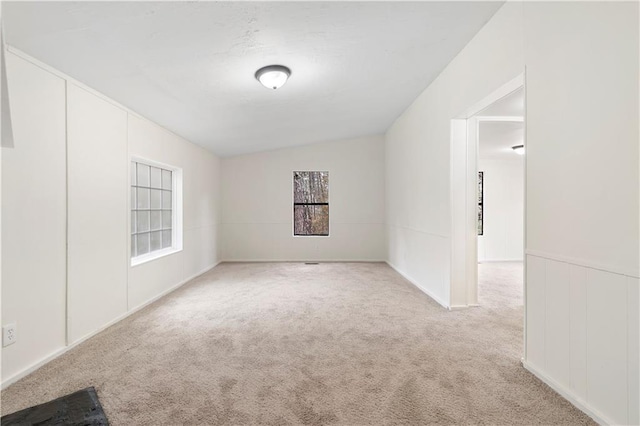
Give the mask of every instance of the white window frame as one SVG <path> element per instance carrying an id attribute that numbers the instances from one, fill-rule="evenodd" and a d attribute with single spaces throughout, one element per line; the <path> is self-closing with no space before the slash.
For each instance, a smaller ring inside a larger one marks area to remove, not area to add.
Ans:
<path id="1" fill-rule="evenodd" d="M 160 258 L 183 251 L 183 173 L 182 168 L 141 157 L 135 156 L 131 156 L 129 160 L 129 176 L 128 183 L 129 187 L 128 206 L 128 233 L 129 237 L 128 246 L 128 255 L 131 267 L 135 267 Z M 132 209 L 131 202 L 131 162 L 141 163 L 150 166 L 172 171 L 172 246 L 141 255 L 134 258 L 131 257 L 131 213 Z"/>

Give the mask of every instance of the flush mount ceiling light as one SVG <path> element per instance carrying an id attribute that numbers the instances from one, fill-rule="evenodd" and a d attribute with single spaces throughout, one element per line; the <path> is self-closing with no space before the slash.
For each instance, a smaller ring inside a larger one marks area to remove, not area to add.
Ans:
<path id="1" fill-rule="evenodd" d="M 514 145 L 516 146 L 512 146 L 512 148 L 516 153 L 520 155 L 524 155 L 525 152 L 524 145 Z"/>
<path id="2" fill-rule="evenodd" d="M 283 86 L 286 82 L 291 74 L 290 68 L 280 65 L 270 65 L 259 69 L 255 72 L 255 77 L 261 84 L 267 88 L 272 89 L 277 89 Z"/>

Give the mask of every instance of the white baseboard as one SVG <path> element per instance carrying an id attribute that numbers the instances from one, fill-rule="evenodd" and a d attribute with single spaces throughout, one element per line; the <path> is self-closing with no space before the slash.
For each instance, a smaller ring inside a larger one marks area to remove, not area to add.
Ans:
<path id="1" fill-rule="evenodd" d="M 168 294 L 176 290 L 188 282 L 200 276 L 214 268 L 219 265 L 223 261 L 219 261 L 210 266 L 209 266 L 187 278 L 175 285 L 137 306 L 132 308 L 127 314 L 127 316 L 137 311 L 138 311 L 151 304 Z"/>
<path id="2" fill-rule="evenodd" d="M 223 260 L 219 263 L 303 263 L 307 262 L 328 263 L 386 263 L 386 260 L 380 259 L 381 260 L 369 259 L 316 259 L 294 260 L 272 259 L 230 259 L 226 260 Z"/>
<path id="3" fill-rule="evenodd" d="M 600 425 L 612 425 L 616 424 L 597 410 L 593 408 L 585 401 L 576 395 L 571 391 L 565 387 L 559 384 L 541 372 L 535 367 L 528 363 L 523 358 L 521 361 L 524 368 L 546 384 L 580 410 L 589 416 Z"/>
<path id="4" fill-rule="evenodd" d="M 522 259 L 487 259 L 479 260 L 478 263 L 520 263 L 524 262 L 524 259 L 520 258 Z"/>
<path id="5" fill-rule="evenodd" d="M 450 305 L 448 309 L 452 311 L 463 310 L 467 309 L 470 306 L 466 305 Z"/>
<path id="6" fill-rule="evenodd" d="M 385 261 L 389 266 L 413 285 L 446 309 L 450 309 L 450 306 L 438 297 L 428 290 L 424 288 L 413 279 L 399 269 L 388 261 Z"/>
<path id="7" fill-rule="evenodd" d="M 2 381 L 1 388 L 3 390 L 7 387 L 30 374 L 59 356 L 63 354 L 74 347 L 76 345 L 72 345 L 61 348 L 46 356 L 42 359 L 20 371 L 12 376 Z"/>
<path id="8" fill-rule="evenodd" d="M 218 262 L 187 278 L 145 302 L 129 310 L 125 313 L 117 317 L 100 328 L 84 336 L 78 340 L 64 347 L 57 350 L 40 360 L 36 362 L 3 381 L 0 387 L 4 389 L 14 383 L 32 373 L 41 367 L 87 340 L 103 331 L 129 316 L 137 312 L 179 288 L 190 281 L 214 268 L 222 262 Z"/>
<path id="9" fill-rule="evenodd" d="M 470 304 L 466 305 L 452 305 L 448 308 L 452 311 L 457 310 L 463 310 L 474 307 L 478 307 L 482 305 L 479 304 Z"/>

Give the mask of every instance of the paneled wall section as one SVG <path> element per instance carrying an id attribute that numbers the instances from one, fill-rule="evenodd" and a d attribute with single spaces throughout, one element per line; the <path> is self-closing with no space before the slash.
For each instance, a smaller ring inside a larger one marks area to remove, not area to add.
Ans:
<path id="1" fill-rule="evenodd" d="M 67 309 L 68 331 L 68 344 L 77 341 L 126 313 L 127 309 L 127 245 L 129 240 L 126 230 L 128 225 L 127 204 L 128 195 L 127 112 L 73 84 L 67 83 L 67 180 L 68 191 L 67 212 L 68 216 L 67 249 L 68 265 L 67 286 L 68 302 Z"/>
<path id="2" fill-rule="evenodd" d="M 2 379 L 18 374 L 24 368 L 52 355 L 65 346 L 66 219 L 65 90 L 65 81 L 17 56 L 8 54 L 6 60 L 13 121 L 14 147 L 2 149 L 2 324 L 16 322 L 19 338 L 17 342 L 2 349 Z"/>
<path id="3" fill-rule="evenodd" d="M 20 337 L 16 343 L 2 349 L 2 386 L 6 386 L 85 339 L 218 263 L 217 229 L 219 221 L 220 167 L 218 158 L 46 65 L 12 48 L 7 54 L 9 91 L 14 133 L 14 148 L 3 148 L 2 163 L 2 309 L 2 324 L 16 322 Z M 172 165 L 183 169 L 183 250 L 137 266 L 130 266 L 129 249 L 129 167 L 131 154 Z"/>
<path id="4" fill-rule="evenodd" d="M 638 424 L 640 411 L 639 376 L 639 296 L 640 280 L 637 278 L 533 255 L 527 255 L 527 343 L 526 366 L 584 406 L 589 407 L 598 418 L 613 424 Z"/>

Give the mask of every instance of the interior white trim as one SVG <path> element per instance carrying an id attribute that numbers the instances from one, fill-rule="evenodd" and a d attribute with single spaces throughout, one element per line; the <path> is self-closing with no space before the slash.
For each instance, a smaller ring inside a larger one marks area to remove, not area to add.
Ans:
<path id="1" fill-rule="evenodd" d="M 303 263 L 307 262 L 320 263 L 389 263 L 383 259 L 378 260 L 374 259 L 316 259 L 294 260 L 270 259 L 257 259 L 237 259 L 223 260 L 218 263 Z"/>
<path id="2" fill-rule="evenodd" d="M 184 139 L 182 136 L 178 135 L 174 132 L 152 120 L 125 106 L 117 102 L 98 91 L 66 74 L 12 46 L 5 43 L 5 51 L 12 53 L 19 57 L 48 72 L 66 81 L 67 84 L 71 83 L 88 92 L 138 118 L 147 120 L 178 138 Z"/>
<path id="3" fill-rule="evenodd" d="M 41 61 L 10 45 L 6 44 L 6 51 L 12 53 L 21 58 L 60 78 L 65 80 L 70 83 L 71 83 L 109 103 L 128 112 L 141 117 L 141 116 L 128 108 L 103 94 L 65 74 L 49 65 Z"/>
<path id="4" fill-rule="evenodd" d="M 502 117 L 496 116 L 476 117 L 482 110 L 526 85 L 524 70 L 521 74 L 499 87 L 458 116 L 450 119 L 450 178 L 449 199 L 451 211 L 451 228 L 449 297 L 454 306 L 472 306 L 478 304 L 478 277 L 477 273 L 478 255 L 477 214 L 478 138 L 480 121 L 513 121 L 524 122 L 524 117 L 506 116 Z M 462 289 L 465 293 L 466 303 L 462 303 Z M 525 210 L 524 226 L 526 230 L 526 212 Z M 526 200 L 526 174 L 524 196 Z"/>
<path id="5" fill-rule="evenodd" d="M 524 122 L 524 117 L 522 116 L 478 116 L 477 118 L 478 122 Z"/>
<path id="6" fill-rule="evenodd" d="M 0 388 L 4 389 L 35 371 L 41 367 L 79 345 L 94 336 L 129 316 L 139 311 L 163 297 L 176 290 L 183 285 L 214 268 L 222 262 L 218 262 L 189 277 L 138 306 L 131 309 L 122 315 L 109 322 L 99 329 L 88 334 L 71 344 L 57 350 L 40 360 L 3 381 Z"/>
<path id="7" fill-rule="evenodd" d="M 535 367 L 529 363 L 523 358 L 521 362 L 524 368 L 546 384 L 577 408 L 588 415 L 600 425 L 611 425 L 616 424 L 601 413 L 594 409 L 585 401 L 574 394 L 569 390 L 556 382 L 541 372 Z"/>
<path id="8" fill-rule="evenodd" d="M 428 290 L 422 287 L 413 279 L 400 270 L 395 266 L 387 260 L 386 263 L 399 274 L 417 288 L 446 309 L 450 310 L 452 308 L 448 304 Z"/>
<path id="9" fill-rule="evenodd" d="M 601 264 L 582 259 L 570 257 L 542 251 L 527 249 L 524 254 L 537 257 L 585 267 L 611 273 L 636 278 L 640 278 L 640 270 L 637 269 L 618 266 Z"/>
<path id="10" fill-rule="evenodd" d="M 130 266 L 135 267 L 163 257 L 183 251 L 183 238 L 184 234 L 183 221 L 183 168 L 149 159 L 139 156 L 131 155 L 129 161 L 139 163 L 172 171 L 173 175 L 172 180 L 172 246 L 132 258 L 131 253 L 130 240 L 128 244 L 127 254 L 130 260 Z M 132 228 L 131 215 L 127 215 L 128 233 L 130 237 Z M 127 203 L 129 213 L 134 208 L 130 204 L 130 197 Z M 131 182 L 131 169 L 129 166 L 128 175 L 128 182 Z M 129 184 L 128 191 L 133 190 Z"/>
<path id="11" fill-rule="evenodd" d="M 526 250 L 527 244 L 527 230 L 526 226 L 527 214 L 527 199 L 526 195 L 527 181 L 527 171 L 528 157 L 525 152 L 524 159 L 524 175 L 523 212 L 523 244 L 522 248 L 523 252 L 523 303 L 524 307 L 523 312 L 523 332 L 522 336 L 523 358 L 527 359 L 527 282 L 528 270 Z M 526 147 L 528 143 L 527 130 L 527 125 L 528 121 L 526 109 L 527 103 L 527 87 L 526 83 L 527 79 L 527 69 L 525 64 L 525 69 L 522 78 L 524 86 L 524 101 L 525 109 L 524 114 L 525 120 L 523 124 L 524 128 L 524 144 Z"/>
<path id="12" fill-rule="evenodd" d="M 525 75 L 524 72 L 519 75 L 499 88 L 495 91 L 469 108 L 464 112 L 453 118 L 458 118 L 467 119 L 477 114 L 487 107 L 525 85 Z"/>
<path id="13" fill-rule="evenodd" d="M 166 249 L 159 250 L 142 255 L 130 259 L 131 267 L 135 267 L 173 254 L 181 252 L 183 248 L 170 247 L 164 248 Z"/>
<path id="14" fill-rule="evenodd" d="M 465 310 L 472 307 L 479 307 L 482 305 L 480 304 L 470 304 L 466 305 L 451 305 L 449 308 L 450 311 L 463 310 Z"/>

